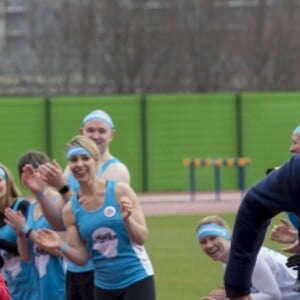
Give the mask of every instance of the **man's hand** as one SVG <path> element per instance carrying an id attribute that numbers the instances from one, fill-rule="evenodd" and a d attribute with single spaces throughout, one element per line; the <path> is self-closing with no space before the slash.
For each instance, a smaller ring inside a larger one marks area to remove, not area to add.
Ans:
<path id="1" fill-rule="evenodd" d="M 282 219 L 280 220 L 281 224 L 275 225 L 273 227 L 271 233 L 270 239 L 281 243 L 294 243 L 297 238 L 298 234 L 297 230 L 295 230 L 294 226 L 286 219 Z"/>
<path id="2" fill-rule="evenodd" d="M 200 298 L 200 300 L 225 300 L 227 299 L 226 295 L 225 290 L 222 286 L 221 288 L 214 290 L 213 290 L 208 294 L 210 295 L 205 296 Z"/>
<path id="3" fill-rule="evenodd" d="M 299 242 L 298 240 L 296 241 L 292 244 L 287 247 L 281 249 L 285 252 L 290 253 L 298 253 L 299 251 Z"/>

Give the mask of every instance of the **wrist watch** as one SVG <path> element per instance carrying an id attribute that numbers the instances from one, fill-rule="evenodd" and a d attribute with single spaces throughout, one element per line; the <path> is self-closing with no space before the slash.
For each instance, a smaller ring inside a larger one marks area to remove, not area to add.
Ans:
<path id="1" fill-rule="evenodd" d="M 59 189 L 58 192 L 62 195 L 63 195 L 70 191 L 70 189 L 69 185 L 65 185 Z"/>

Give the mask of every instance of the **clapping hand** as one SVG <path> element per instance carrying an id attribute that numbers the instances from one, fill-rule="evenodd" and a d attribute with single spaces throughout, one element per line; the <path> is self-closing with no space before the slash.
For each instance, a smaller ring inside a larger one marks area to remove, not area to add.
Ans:
<path id="1" fill-rule="evenodd" d="M 26 224 L 26 220 L 24 216 L 21 211 L 15 211 L 10 208 L 6 208 L 4 213 L 5 215 L 5 223 L 9 225 L 17 231 L 15 232 L 21 233 L 22 231 L 22 230 Z"/>
<path id="2" fill-rule="evenodd" d="M 60 237 L 58 233 L 52 230 L 45 228 L 38 231 L 37 240 L 38 243 L 41 247 L 51 249 L 53 250 L 60 249 L 61 245 L 63 242 Z"/>
<path id="3" fill-rule="evenodd" d="M 126 196 L 122 196 L 120 199 L 120 205 L 123 219 L 126 220 L 129 218 L 132 212 L 133 207 L 132 202 L 130 198 Z"/>
<path id="4" fill-rule="evenodd" d="M 222 286 L 221 288 L 214 290 L 213 290 L 208 294 L 210 295 L 205 296 L 200 298 L 200 300 L 225 300 L 227 299 L 225 290 Z"/>
<path id="5" fill-rule="evenodd" d="M 273 225 L 275 226 L 272 228 L 270 239 L 281 243 L 294 243 L 297 238 L 298 234 L 297 229 L 296 231 L 294 227 L 288 220 L 284 219 L 282 219 L 280 220 L 281 224 L 277 225 Z"/>
<path id="6" fill-rule="evenodd" d="M 46 163 L 39 166 L 39 170 L 41 175 L 41 178 L 51 186 L 55 187 L 56 189 L 60 189 L 65 183 L 63 172 L 63 171 L 60 165 L 54 160 L 52 163 Z"/>

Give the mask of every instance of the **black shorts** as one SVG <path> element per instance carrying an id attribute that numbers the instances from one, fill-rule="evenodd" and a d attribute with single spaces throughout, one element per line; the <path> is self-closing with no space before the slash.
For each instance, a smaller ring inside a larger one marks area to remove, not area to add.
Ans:
<path id="1" fill-rule="evenodd" d="M 116 290 L 105 290 L 101 288 L 94 286 L 94 300 L 155 300 L 156 298 L 155 293 L 155 289 L 154 276 L 150 276 L 131 285 L 125 288 Z"/>
<path id="2" fill-rule="evenodd" d="M 92 300 L 93 298 L 94 283 L 93 280 L 93 269 L 92 271 L 82 272 L 79 273 L 67 271 L 66 278 L 66 288 L 67 300 Z"/>

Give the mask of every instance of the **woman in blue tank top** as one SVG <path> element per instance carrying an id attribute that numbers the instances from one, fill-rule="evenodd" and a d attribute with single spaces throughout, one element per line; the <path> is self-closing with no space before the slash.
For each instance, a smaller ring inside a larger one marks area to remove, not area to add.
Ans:
<path id="1" fill-rule="evenodd" d="M 112 118 L 105 112 L 101 110 L 96 110 L 87 114 L 83 120 L 80 129 L 80 134 L 94 141 L 101 156 L 101 161 L 97 167 L 97 177 L 109 180 L 114 180 L 130 184 L 130 176 L 129 171 L 125 164 L 111 154 L 109 146 L 114 137 L 116 132 Z M 68 260 L 66 277 L 67 287 L 67 300 L 89 300 L 92 298 L 93 284 L 93 264 L 90 258 L 85 266 L 79 266 Z M 80 187 L 76 179 L 67 167 L 64 172 L 54 160 L 52 164 L 44 164 L 40 166 L 39 171 L 43 174 L 44 178 L 50 185 L 55 187 L 63 197 L 64 201 L 68 202 L 73 192 L 78 193 Z M 51 205 L 47 199 L 42 199 L 40 203 L 45 214 L 48 220 L 51 224 L 62 222 L 61 213 L 61 209 L 64 204 L 60 207 Z"/>
<path id="2" fill-rule="evenodd" d="M 64 242 L 56 232 L 46 229 L 38 232 L 38 241 L 44 246 L 59 251 L 69 260 L 79 265 L 84 265 L 91 255 L 94 266 L 94 300 L 111 300 L 118 299 L 135 300 L 139 299 L 148 300 L 155 300 L 155 288 L 153 267 L 144 246 L 148 231 L 144 216 L 135 193 L 128 184 L 114 181 L 107 181 L 97 178 L 96 172 L 100 156 L 99 152 L 94 142 L 83 136 L 76 136 L 70 142 L 67 148 L 67 158 L 69 167 L 80 186 L 79 192 L 73 195 L 63 210 L 63 218 L 67 233 L 67 242 Z"/>
<path id="3" fill-rule="evenodd" d="M 16 230 L 18 238 L 18 249 L 23 260 L 35 267 L 37 275 L 37 279 L 35 283 L 39 291 L 39 300 L 66 300 L 65 261 L 58 253 L 53 252 L 51 253 L 39 246 L 36 242 L 37 230 L 44 228 L 53 228 L 43 214 L 39 201 L 41 197 L 48 196 L 48 200 L 54 204 L 58 201 L 62 201 L 60 194 L 52 188 L 47 186 L 47 184 L 40 178 L 39 174 L 38 167 L 50 160 L 48 156 L 41 152 L 32 150 L 26 152 L 20 157 L 18 166 L 20 179 L 24 186 L 36 197 L 36 201 L 32 201 L 28 209 L 26 218 L 21 214 L 8 209 L 5 212 L 5 216 L 10 225 Z M 45 191 L 41 193 L 37 192 L 40 190 Z"/>
<path id="4" fill-rule="evenodd" d="M 9 208 L 15 211 L 20 211 L 26 215 L 30 202 L 22 198 L 10 172 L 4 165 L 0 165 L 0 245 L 0 255 L 3 266 L 2 267 L 2 273 L 7 284 L 10 293 L 11 299 L 28 300 L 38 300 L 38 290 L 36 284 L 37 274 L 34 266 L 23 261 L 22 260 L 19 254 L 17 244 L 17 237 L 16 233 L 12 227 L 4 222 L 4 211 Z"/>

